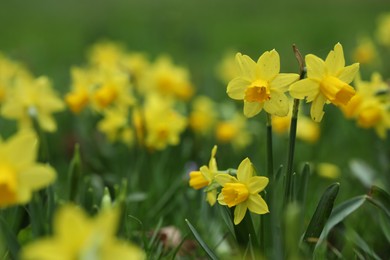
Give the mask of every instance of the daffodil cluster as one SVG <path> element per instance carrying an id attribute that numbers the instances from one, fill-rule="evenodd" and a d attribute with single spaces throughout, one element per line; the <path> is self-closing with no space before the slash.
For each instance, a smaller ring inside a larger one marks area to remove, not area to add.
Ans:
<path id="1" fill-rule="evenodd" d="M 193 188 L 198 190 L 203 188 L 207 194 L 206 199 L 212 207 L 217 201 L 222 205 L 232 208 L 234 207 L 234 224 L 238 225 L 243 219 L 248 210 L 256 214 L 265 214 L 269 212 L 267 204 L 259 193 L 263 191 L 267 185 L 269 181 L 267 177 L 260 176 L 256 176 L 256 172 L 254 167 L 249 158 L 246 158 L 240 163 L 234 177 L 229 171 L 218 171 L 217 164 L 215 157 L 217 148 L 215 145 L 211 153 L 211 157 L 208 166 L 202 166 L 199 171 L 192 171 L 189 175 L 189 185 Z"/>
<path id="2" fill-rule="evenodd" d="M 187 125 L 187 120 L 177 107 L 179 103 L 192 97 L 194 91 L 186 69 L 174 65 L 168 56 L 158 58 L 156 62 L 152 63 L 142 53 L 130 53 L 118 44 L 108 42 L 95 45 L 91 50 L 87 66 L 83 67 L 75 67 L 71 68 L 72 84 L 71 89 L 64 99 L 71 111 L 78 115 L 84 110 L 88 110 L 101 117 L 97 125 L 98 130 L 106 135 L 107 139 L 112 142 L 117 141 L 132 145 L 136 142 L 152 150 L 161 150 L 170 145 L 177 145 L 180 139 L 180 135 L 185 129 Z"/>

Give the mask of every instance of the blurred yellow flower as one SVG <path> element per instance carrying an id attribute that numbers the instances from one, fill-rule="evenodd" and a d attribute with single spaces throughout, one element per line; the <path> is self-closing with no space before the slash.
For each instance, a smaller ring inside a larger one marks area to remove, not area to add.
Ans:
<path id="1" fill-rule="evenodd" d="M 144 80 L 140 83 L 142 87 L 142 91 L 145 93 L 156 92 L 161 95 L 165 96 L 172 97 L 182 100 L 189 100 L 193 96 L 194 92 L 193 86 L 189 80 L 189 74 L 187 70 L 181 67 L 174 65 L 171 60 L 168 56 L 160 56 L 157 60 L 149 69 L 147 75 L 145 75 Z"/>
<path id="2" fill-rule="evenodd" d="M 376 37 L 378 42 L 382 45 L 388 47 L 390 47 L 390 13 L 386 13 L 384 14 L 383 14 L 379 17 L 378 22 L 376 33 Z"/>
<path id="3" fill-rule="evenodd" d="M 23 204 L 29 202 L 33 192 L 43 188 L 53 183 L 56 177 L 56 172 L 52 167 L 36 162 L 37 158 L 38 142 L 36 135 L 31 130 L 23 130 L 13 136 L 6 141 L 0 141 L 0 207 L 18 204 Z"/>
<path id="4" fill-rule="evenodd" d="M 376 132 L 381 138 L 385 138 L 387 134 L 387 130 L 390 129 L 390 94 L 389 85 L 385 82 L 383 80 L 380 74 L 376 72 L 372 74 L 371 81 L 368 82 L 361 80 L 360 76 L 356 78 L 355 83 L 357 90 L 356 94 L 346 106 L 342 106 L 342 110 L 347 118 L 356 118 L 359 126 L 365 128 L 375 128 Z"/>
<path id="5" fill-rule="evenodd" d="M 256 63 L 248 56 L 237 52 L 236 61 L 240 69 L 240 73 L 239 76 L 230 81 L 227 87 L 227 93 L 231 99 L 244 100 L 244 115 L 247 117 L 252 117 L 259 113 L 264 108 L 265 111 L 270 114 L 280 116 L 288 115 L 289 107 L 288 97 L 283 93 L 287 91 L 290 84 L 299 79 L 299 75 L 290 73 L 280 73 L 280 58 L 278 52 L 274 50 L 265 52 L 261 55 Z"/>
<path id="6" fill-rule="evenodd" d="M 192 188 L 197 189 L 197 190 L 205 187 L 208 186 L 213 183 L 215 175 L 218 173 L 218 169 L 217 164 L 215 157 L 217 150 L 217 146 L 214 146 L 211 152 L 211 158 L 210 158 L 208 166 L 202 166 L 199 171 L 194 171 L 190 172 L 190 177 L 189 184 Z M 207 192 L 206 199 L 211 206 L 213 206 L 216 202 L 217 191 L 215 188 L 208 191 Z"/>
<path id="7" fill-rule="evenodd" d="M 110 142 L 114 142 L 119 141 L 124 143 L 128 145 L 132 145 L 134 141 L 134 131 L 130 126 L 128 120 L 128 109 L 111 108 L 107 109 L 103 112 L 103 118 L 98 123 L 97 127 L 100 132 L 104 133 Z"/>
<path id="8" fill-rule="evenodd" d="M 247 210 L 257 214 L 265 214 L 269 212 L 268 207 L 266 203 L 259 193 L 266 187 L 269 181 L 268 177 L 254 176 L 255 170 L 249 158 L 245 158 L 240 164 L 237 170 L 237 178 L 227 174 L 217 174 L 214 179 L 223 187 L 218 197 L 218 202 L 222 205 L 226 205 L 230 208 L 235 206 L 234 213 L 234 224 L 236 225 L 240 223 L 244 217 Z"/>
<path id="9" fill-rule="evenodd" d="M 216 138 L 218 143 L 223 144 L 227 143 L 231 143 L 234 148 L 238 150 L 242 149 L 248 146 L 252 142 L 252 137 L 248 129 L 246 118 L 240 113 L 234 113 L 231 119 L 222 120 L 217 122 L 215 132 Z"/>
<path id="10" fill-rule="evenodd" d="M 113 208 L 102 210 L 96 217 L 90 217 L 80 208 L 74 205 L 63 205 L 56 213 L 54 217 L 53 230 L 53 236 L 43 238 L 26 245 L 22 250 L 20 258 L 25 260 L 32 259 L 53 260 L 62 259 L 66 260 L 71 259 L 126 259 L 137 260 L 146 258 L 145 253 L 138 247 L 124 240 L 120 240 L 115 237 L 117 231 L 119 220 L 119 212 L 118 208 Z"/>
<path id="11" fill-rule="evenodd" d="M 322 177 L 330 179 L 336 179 L 340 177 L 340 170 L 338 166 L 334 164 L 330 163 L 322 162 L 323 163 L 318 163 L 316 169 L 317 167 L 317 173 Z"/>
<path id="12" fill-rule="evenodd" d="M 366 37 L 363 37 L 358 39 L 358 44 L 353 51 L 353 60 L 361 64 L 372 64 L 377 63 L 379 62 L 378 58 L 378 54 L 375 46 L 373 42 L 370 38 Z"/>
<path id="13" fill-rule="evenodd" d="M 230 52 L 229 52 L 224 55 L 224 56 L 221 61 L 218 65 L 216 69 L 217 75 L 221 81 L 227 84 L 231 79 L 236 77 L 239 76 L 239 68 L 234 57 L 234 53 Z"/>
<path id="14" fill-rule="evenodd" d="M 167 145 L 178 145 L 180 140 L 180 135 L 185 129 L 187 125 L 187 119 L 175 110 L 174 110 L 172 102 L 168 99 L 154 94 L 147 97 L 146 103 L 144 105 L 143 112 L 146 135 L 145 144 L 148 148 L 153 149 L 161 150 L 165 149 Z"/>
<path id="15" fill-rule="evenodd" d="M 314 121 L 319 122 L 321 121 L 324 113 L 323 110 L 324 103 L 330 102 L 336 105 L 346 105 L 355 94 L 355 89 L 348 84 L 354 80 L 354 78 L 359 69 L 359 65 L 358 63 L 345 67 L 345 63 L 343 49 L 341 44 L 337 43 L 332 51 L 328 55 L 325 61 L 314 55 L 310 54 L 306 55 L 305 60 L 307 68 L 307 78 L 294 83 L 290 87 L 290 92 L 291 96 L 298 99 L 302 99 L 306 98 L 307 102 L 312 102 L 311 109 L 311 116 Z"/>
<path id="16" fill-rule="evenodd" d="M 18 120 L 20 128 L 31 127 L 33 126 L 33 120 L 36 119 L 42 130 L 50 132 L 56 131 L 57 127 L 55 120 L 52 114 L 64 110 L 64 104 L 62 101 L 52 89 L 51 83 L 47 77 L 42 76 L 30 82 L 22 82 L 15 87 L 5 101 L 1 111 L 3 116 L 6 118 Z"/>
<path id="17" fill-rule="evenodd" d="M 210 133 L 215 125 L 217 118 L 217 114 L 215 111 L 215 105 L 213 101 L 209 97 L 205 96 L 197 96 L 194 100 L 192 104 L 192 111 L 189 117 L 189 125 L 192 130 L 196 133 L 204 136 Z"/>

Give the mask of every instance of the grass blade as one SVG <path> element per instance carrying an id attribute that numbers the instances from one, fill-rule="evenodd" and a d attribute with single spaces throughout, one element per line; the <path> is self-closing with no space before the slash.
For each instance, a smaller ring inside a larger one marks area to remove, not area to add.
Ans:
<path id="1" fill-rule="evenodd" d="M 186 219 L 185 220 L 188 226 L 193 234 L 195 238 L 203 249 L 204 249 L 206 253 L 210 258 L 214 260 L 218 259 L 218 258 L 215 254 L 207 245 L 201 237 L 197 231 L 189 221 L 190 220 Z"/>

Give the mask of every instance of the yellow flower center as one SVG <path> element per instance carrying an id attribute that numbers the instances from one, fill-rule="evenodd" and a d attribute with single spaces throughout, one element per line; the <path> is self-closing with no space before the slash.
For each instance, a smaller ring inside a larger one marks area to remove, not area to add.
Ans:
<path id="1" fill-rule="evenodd" d="M 16 201 L 17 193 L 17 177 L 15 172 L 12 168 L 7 165 L 1 164 L 0 167 L 0 205 L 5 205 L 10 204 Z"/>
<path id="2" fill-rule="evenodd" d="M 350 99 L 355 95 L 355 91 L 354 88 L 337 78 L 333 76 L 328 76 L 320 82 L 320 89 L 323 95 L 331 102 L 336 105 L 347 105 Z"/>
<path id="3" fill-rule="evenodd" d="M 358 123 L 361 127 L 365 128 L 369 128 L 374 126 L 380 121 L 382 117 L 380 108 L 376 107 L 370 107 L 368 108 L 363 110 L 358 116 Z"/>
<path id="4" fill-rule="evenodd" d="M 200 171 L 194 171 L 190 172 L 190 178 L 189 185 L 193 188 L 197 190 L 202 188 L 208 185 L 209 183 L 209 182 L 203 175 Z"/>
<path id="5" fill-rule="evenodd" d="M 224 199 L 225 203 L 229 206 L 227 207 L 232 207 L 237 205 L 247 200 L 249 193 L 247 188 L 245 184 L 239 183 L 226 183 L 224 187 L 221 192 L 222 192 Z"/>
<path id="6" fill-rule="evenodd" d="M 72 112 L 77 113 L 81 112 L 84 107 L 88 104 L 89 100 L 88 94 L 87 91 L 83 90 L 79 91 L 77 91 L 66 95 L 65 100 Z"/>
<path id="7" fill-rule="evenodd" d="M 111 104 L 116 98 L 118 93 L 114 85 L 112 84 L 106 84 L 101 87 L 95 92 L 94 97 L 99 107 L 104 108 Z"/>
<path id="8" fill-rule="evenodd" d="M 264 86 L 254 86 L 247 88 L 245 92 L 245 97 L 244 99 L 249 102 L 262 102 L 266 101 L 270 99 L 270 92 L 268 88 Z"/>

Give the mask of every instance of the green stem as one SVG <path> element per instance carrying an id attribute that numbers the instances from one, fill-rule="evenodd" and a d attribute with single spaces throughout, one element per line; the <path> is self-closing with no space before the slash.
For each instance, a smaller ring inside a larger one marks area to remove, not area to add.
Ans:
<path id="1" fill-rule="evenodd" d="M 268 112 L 267 115 L 267 124 L 266 122 L 267 130 L 267 173 L 269 177 L 273 180 L 274 179 L 273 160 L 272 138 L 272 119 L 270 114 Z"/>
<path id="2" fill-rule="evenodd" d="M 292 193 L 292 189 L 293 177 L 292 179 L 293 171 L 293 165 L 295 149 L 296 133 L 297 128 L 297 124 L 299 105 L 299 99 L 294 99 L 294 101 L 291 122 L 290 126 L 289 145 L 288 156 L 287 167 L 286 178 L 284 204 L 287 205 L 290 201 L 291 203 L 293 195 Z"/>

